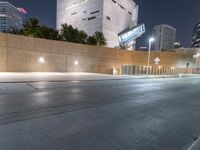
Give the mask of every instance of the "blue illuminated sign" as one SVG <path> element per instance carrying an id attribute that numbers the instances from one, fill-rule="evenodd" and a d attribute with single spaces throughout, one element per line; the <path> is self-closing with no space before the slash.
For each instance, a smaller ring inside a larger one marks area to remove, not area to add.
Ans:
<path id="1" fill-rule="evenodd" d="M 136 39 L 145 33 L 145 26 L 146 25 L 142 24 L 141 25 L 131 28 L 125 30 L 118 34 L 119 41 L 120 45 L 128 44 L 130 42 Z"/>

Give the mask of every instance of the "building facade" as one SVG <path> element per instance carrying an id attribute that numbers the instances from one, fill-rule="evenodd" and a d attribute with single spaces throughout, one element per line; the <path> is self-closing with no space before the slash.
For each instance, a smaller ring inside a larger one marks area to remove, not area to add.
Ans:
<path id="1" fill-rule="evenodd" d="M 132 0 L 122 0 L 124 1 L 118 0 L 57 0 L 57 29 L 61 29 L 61 24 L 68 23 L 66 24 L 71 24 L 72 26 L 84 31 L 89 35 L 93 34 L 97 31 L 102 32 L 107 40 L 107 46 L 110 47 L 115 47 L 119 46 L 118 35 L 120 32 L 129 27 L 131 27 L 137 25 L 138 15 L 138 7 L 134 1 Z"/>
<path id="2" fill-rule="evenodd" d="M 18 9 L 19 8 L 17 8 L 8 2 L 1 0 L 0 3 L 0 32 L 5 32 L 9 30 L 11 26 L 12 27 L 21 28 L 22 26 L 22 15 Z"/>
<path id="3" fill-rule="evenodd" d="M 192 43 L 192 47 L 196 48 L 200 48 L 200 23 L 199 23 L 196 25 L 195 26 L 193 30 L 193 36 Z"/>
<path id="4" fill-rule="evenodd" d="M 165 50 L 169 50 L 174 48 L 174 45 L 176 37 L 176 29 L 168 25 L 164 24 L 162 25 L 158 25 L 154 27 L 153 31 L 153 35 L 155 39 L 154 46 L 154 50 L 159 51 Z"/>

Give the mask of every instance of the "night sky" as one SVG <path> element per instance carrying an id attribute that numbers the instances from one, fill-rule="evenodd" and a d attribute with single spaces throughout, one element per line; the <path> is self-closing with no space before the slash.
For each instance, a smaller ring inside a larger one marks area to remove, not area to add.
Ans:
<path id="1" fill-rule="evenodd" d="M 180 42 L 185 47 L 190 47 L 192 38 L 192 30 L 194 25 L 200 22 L 200 0 L 136 0 L 139 5 L 139 23 L 145 23 L 147 30 L 146 34 L 139 39 L 138 46 L 147 46 L 148 39 L 151 35 L 152 30 L 155 25 L 160 24 L 167 24 L 172 26 L 177 29 L 177 34 L 176 41 Z M 13 4 L 18 7 L 23 7 L 27 9 L 29 13 L 26 17 L 36 17 L 40 19 L 41 23 L 49 26 L 55 28 L 56 26 L 56 0 L 8 0 Z"/>

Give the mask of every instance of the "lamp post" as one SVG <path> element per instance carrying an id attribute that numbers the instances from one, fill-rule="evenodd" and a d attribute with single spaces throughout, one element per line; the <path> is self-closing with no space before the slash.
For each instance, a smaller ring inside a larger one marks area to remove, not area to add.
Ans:
<path id="1" fill-rule="evenodd" d="M 155 39 L 152 37 L 150 38 L 149 39 L 149 47 L 148 52 L 147 65 L 147 71 L 146 74 L 148 78 L 149 71 L 150 59 L 150 55 L 151 47 L 152 41 L 153 43 Z"/>
<path id="2" fill-rule="evenodd" d="M 199 52 L 197 55 L 196 53 L 196 73 L 197 75 L 198 63 L 198 57 L 200 56 Z"/>

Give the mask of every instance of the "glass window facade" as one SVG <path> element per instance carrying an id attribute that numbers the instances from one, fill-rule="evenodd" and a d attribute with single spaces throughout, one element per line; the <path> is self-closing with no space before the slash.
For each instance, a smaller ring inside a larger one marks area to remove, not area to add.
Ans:
<path id="1" fill-rule="evenodd" d="M 174 45 L 176 37 L 176 29 L 168 25 L 164 24 L 160 25 L 158 25 L 154 27 L 153 32 L 153 36 L 155 39 L 154 46 L 154 50 L 156 51 L 169 50 L 174 48 Z"/>
<path id="2" fill-rule="evenodd" d="M 199 48 L 200 46 L 200 23 L 198 23 L 194 28 L 193 34 L 192 47 L 197 48 Z"/>
<path id="3" fill-rule="evenodd" d="M 15 6 L 14 6 L 8 2 L 6 2 L 0 1 L 0 32 L 5 32 L 9 30 L 11 26 L 12 27 L 21 28 L 22 26 L 22 15 Z"/>

